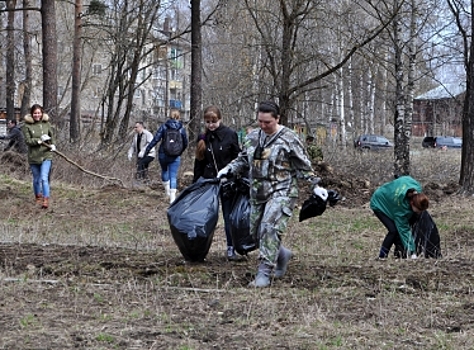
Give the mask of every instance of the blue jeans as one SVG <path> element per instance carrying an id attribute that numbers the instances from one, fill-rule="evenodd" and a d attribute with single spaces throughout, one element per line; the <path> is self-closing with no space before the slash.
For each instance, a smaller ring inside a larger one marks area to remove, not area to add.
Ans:
<path id="1" fill-rule="evenodd" d="M 52 162 L 51 160 L 45 160 L 40 164 L 30 164 L 30 168 L 32 172 L 33 178 L 33 188 L 35 196 L 41 194 L 45 197 L 50 197 L 49 175 L 50 173 Z"/>
<path id="2" fill-rule="evenodd" d="M 158 159 L 162 170 L 161 176 L 161 180 L 164 182 L 170 181 L 170 189 L 177 189 L 177 176 L 180 164 L 180 156 L 176 157 L 171 157 L 161 152 Z"/>

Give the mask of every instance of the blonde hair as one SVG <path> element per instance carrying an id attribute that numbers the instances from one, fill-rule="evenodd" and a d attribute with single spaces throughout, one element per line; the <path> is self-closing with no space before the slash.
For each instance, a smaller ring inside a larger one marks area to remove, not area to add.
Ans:
<path id="1" fill-rule="evenodd" d="M 220 120 L 222 119 L 222 115 L 221 112 L 217 106 L 211 105 L 206 108 L 203 113 L 204 120 L 211 120 L 215 121 Z M 195 155 L 196 159 L 200 161 L 204 159 L 205 157 L 206 144 L 205 139 L 206 139 L 207 129 L 206 129 L 203 135 L 200 135 L 199 140 L 196 147 Z"/>
<path id="2" fill-rule="evenodd" d="M 176 109 L 172 109 L 170 112 L 170 118 L 175 120 L 179 120 L 180 118 L 180 114 L 179 110 Z"/>

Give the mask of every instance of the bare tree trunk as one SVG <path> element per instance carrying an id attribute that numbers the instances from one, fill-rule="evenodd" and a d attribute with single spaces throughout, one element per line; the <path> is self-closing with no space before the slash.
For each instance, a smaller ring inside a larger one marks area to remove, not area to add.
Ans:
<path id="1" fill-rule="evenodd" d="M 7 119 L 15 119 L 15 102 L 14 100 L 16 88 L 15 77 L 15 45 L 14 24 L 15 14 L 16 0 L 7 0 L 8 19 L 7 30 L 7 39 L 6 62 L 6 105 Z"/>
<path id="2" fill-rule="evenodd" d="M 349 118 L 348 118 L 351 131 L 354 132 L 355 130 L 355 124 L 354 105 L 353 86 L 352 81 L 353 77 L 352 62 L 352 58 L 350 58 L 348 62 L 348 82 L 347 80 L 348 87 L 348 98 L 349 114 Z"/>
<path id="3" fill-rule="evenodd" d="M 360 92 L 359 101 L 359 108 L 360 122 L 359 126 L 360 132 L 365 134 L 368 133 L 367 114 L 365 108 L 366 110 L 365 97 L 366 99 L 365 93 L 365 89 L 364 74 L 365 73 L 361 72 L 359 82 L 360 80 L 359 87 Z"/>
<path id="4" fill-rule="evenodd" d="M 192 144 L 194 144 L 200 131 L 200 120 L 202 105 L 202 38 L 201 29 L 200 6 L 201 0 L 191 0 L 191 71 L 190 106 L 190 116 L 191 120 L 189 126 L 189 137 Z"/>
<path id="5" fill-rule="evenodd" d="M 367 103 L 367 113 L 368 129 L 370 134 L 374 134 L 375 132 L 375 116 L 374 112 L 375 96 L 375 82 L 373 68 L 371 65 L 368 70 L 367 90 L 368 94 Z"/>
<path id="6" fill-rule="evenodd" d="M 474 46 L 467 33 L 471 33 L 474 28 L 474 16 L 471 16 L 470 29 L 467 31 L 460 27 L 459 12 L 454 15 L 456 15 L 459 28 L 463 36 L 464 46 L 464 58 L 466 73 L 466 89 L 463 112 L 463 141 L 460 178 L 459 182 L 461 186 L 460 192 L 467 195 L 472 195 L 474 192 L 474 140 L 472 136 L 474 133 Z M 471 9 L 474 9 L 474 1 L 470 0 Z M 450 5 L 454 13 L 454 5 Z"/>
<path id="7" fill-rule="evenodd" d="M 385 127 L 387 124 L 387 118 L 386 114 L 387 106 L 388 92 L 387 94 L 388 88 L 388 70 L 386 69 L 381 68 L 382 78 L 382 84 L 383 94 L 385 95 L 383 99 L 382 97 L 381 112 L 381 132 L 380 130 L 381 135 L 385 135 L 386 131 Z M 388 50 L 385 54 L 385 61 L 388 61 Z"/>
<path id="8" fill-rule="evenodd" d="M 30 106 L 31 102 L 31 88 L 33 71 L 32 64 L 32 58 L 30 44 L 31 37 L 30 32 L 29 10 L 23 10 L 23 45 L 25 65 L 25 75 L 24 79 L 22 83 L 23 89 L 22 99 L 20 109 L 21 107 L 21 116 L 26 115 L 29 111 Z M 29 0 L 23 0 L 23 8 L 29 8 L 30 6 Z"/>
<path id="9" fill-rule="evenodd" d="M 57 71 L 57 42 L 56 19 L 56 13 L 55 0 L 42 0 L 41 14 L 42 18 L 42 29 L 43 45 L 42 49 L 43 57 L 43 109 L 49 114 L 53 121 L 58 122 L 57 118 L 58 114 L 57 105 L 58 94 Z"/>
<path id="10" fill-rule="evenodd" d="M 345 102 L 344 85 L 343 81 L 344 79 L 343 69 L 341 67 L 340 74 L 336 74 L 336 76 L 338 81 L 337 92 L 338 107 L 339 117 L 339 123 L 340 127 L 338 131 L 341 144 L 342 147 L 345 148 L 347 144 L 346 133 L 346 129 L 345 110 L 344 106 Z"/>
<path id="11" fill-rule="evenodd" d="M 412 128 L 413 109 L 414 91 L 414 86 L 416 63 L 417 41 L 416 42 L 417 34 L 417 18 L 418 20 L 416 0 L 411 0 L 411 9 L 410 32 L 409 42 L 407 43 L 408 51 L 408 65 L 407 80 L 404 123 L 404 130 L 403 134 L 404 138 L 403 149 L 403 174 L 410 174 L 411 167 L 410 160 L 410 143 Z"/>
<path id="12" fill-rule="evenodd" d="M 403 136 L 404 128 L 404 109 L 405 105 L 404 101 L 403 84 L 404 76 L 402 56 L 402 49 L 403 45 L 402 38 L 402 27 L 400 21 L 400 16 L 397 10 L 399 6 L 398 0 L 394 1 L 394 9 L 397 14 L 393 22 L 394 50 L 396 87 L 395 96 L 396 102 L 394 120 L 394 176 L 396 177 L 404 175 L 404 134 Z"/>
<path id="13" fill-rule="evenodd" d="M 74 41 L 73 46 L 72 76 L 71 104 L 70 123 L 70 137 L 71 141 L 76 142 L 80 140 L 80 124 L 81 108 L 80 104 L 81 82 L 81 55 L 82 33 L 82 21 L 81 17 L 82 13 L 82 0 L 76 0 L 75 5 Z"/>

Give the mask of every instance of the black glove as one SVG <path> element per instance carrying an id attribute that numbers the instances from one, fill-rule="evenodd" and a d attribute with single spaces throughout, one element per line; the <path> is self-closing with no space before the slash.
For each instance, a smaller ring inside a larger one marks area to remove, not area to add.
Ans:
<path id="1" fill-rule="evenodd" d="M 331 207 L 335 205 L 338 201 L 342 200 L 342 196 L 336 191 L 331 189 L 327 191 L 328 193 L 328 198 L 327 200 L 329 204 Z"/>

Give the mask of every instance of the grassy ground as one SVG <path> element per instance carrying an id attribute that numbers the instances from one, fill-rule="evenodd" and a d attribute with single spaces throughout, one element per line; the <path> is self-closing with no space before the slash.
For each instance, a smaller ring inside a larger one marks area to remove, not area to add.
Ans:
<path id="1" fill-rule="evenodd" d="M 287 276 L 267 289 L 258 290 L 246 288 L 256 269 L 256 252 L 252 252 L 245 261 L 229 263 L 224 258 L 225 243 L 222 220 L 218 226 L 206 262 L 201 264 L 185 264 L 171 236 L 166 217 L 167 203 L 158 180 L 144 188 L 131 186 L 131 166 L 120 160 L 79 159 L 85 168 L 124 179 L 125 188 L 88 177 L 56 157 L 52 185 L 52 204 L 49 210 L 41 210 L 32 201 L 30 174 L 25 169 L 11 169 L 6 161 L 0 164 L 0 195 L 3 204 L 0 212 L 0 349 L 307 349 L 474 349 L 473 244 L 474 219 L 472 213 L 472 198 L 459 197 L 454 192 L 460 153 L 415 149 L 413 153 L 413 173 L 424 185 L 432 201 L 430 211 L 439 228 L 442 240 L 443 259 L 407 261 L 391 258 L 386 261 L 375 260 L 385 230 L 368 208 L 368 198 L 377 185 L 390 179 L 391 154 L 361 154 L 351 151 L 325 150 L 326 158 L 333 169 L 324 169 L 323 181 L 342 192 L 346 200 L 318 217 L 300 223 L 293 219 L 284 242 L 294 253 Z M 181 186 L 189 182 L 184 173 L 190 163 L 184 163 Z M 155 163 L 150 175 L 156 180 L 159 173 Z"/>

